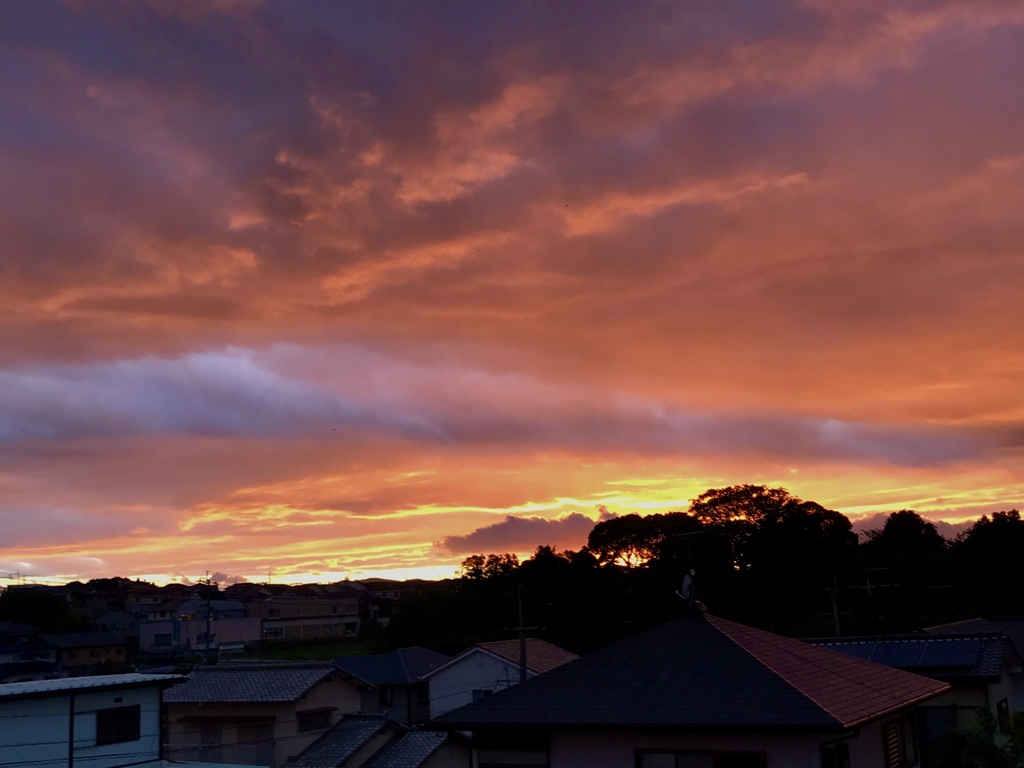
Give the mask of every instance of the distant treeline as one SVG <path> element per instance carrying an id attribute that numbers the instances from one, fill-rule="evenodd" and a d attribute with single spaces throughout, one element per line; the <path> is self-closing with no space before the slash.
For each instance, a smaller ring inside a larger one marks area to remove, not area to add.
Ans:
<path id="1" fill-rule="evenodd" d="M 473 642 L 515 635 L 520 596 L 529 632 L 577 652 L 584 653 L 678 614 L 684 607 L 682 581 L 692 571 L 695 597 L 716 615 L 792 636 L 821 636 L 842 635 L 900 633 L 979 615 L 1024 614 L 1024 523 L 1016 509 L 983 517 L 951 541 L 942 538 L 934 525 L 910 509 L 892 513 L 882 527 L 858 537 L 845 515 L 794 497 L 786 489 L 744 485 L 710 490 L 698 497 L 686 512 L 612 517 L 594 525 L 586 546 L 577 551 L 558 551 L 543 544 L 523 563 L 510 553 L 479 554 L 465 559 L 458 579 L 441 582 L 403 600 L 379 643 L 391 647 L 420 644 L 454 652 Z"/>

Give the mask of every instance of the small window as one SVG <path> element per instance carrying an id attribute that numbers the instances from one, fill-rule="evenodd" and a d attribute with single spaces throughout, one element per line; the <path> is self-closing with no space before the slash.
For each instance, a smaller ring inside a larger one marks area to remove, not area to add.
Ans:
<path id="1" fill-rule="evenodd" d="M 330 723 L 330 710 L 320 710 L 322 711 L 304 712 L 297 712 L 297 729 L 300 733 L 317 730 L 323 730 L 329 727 Z"/>
<path id="2" fill-rule="evenodd" d="M 492 695 L 493 691 L 489 689 L 476 689 L 472 691 L 473 702 L 475 702 L 480 700 L 485 697 Z"/>
<path id="3" fill-rule="evenodd" d="M 1010 731 L 1011 723 L 1009 704 L 1008 699 L 1004 698 L 997 702 L 997 724 L 1000 732 L 1007 735 Z"/>
<path id="4" fill-rule="evenodd" d="M 156 647 L 170 647 L 172 644 L 172 633 L 160 633 L 154 635 L 153 644 Z"/>
<path id="5" fill-rule="evenodd" d="M 118 743 L 136 741 L 140 739 L 140 729 L 141 711 L 139 705 L 133 705 L 96 710 L 96 745 L 99 746 Z"/>

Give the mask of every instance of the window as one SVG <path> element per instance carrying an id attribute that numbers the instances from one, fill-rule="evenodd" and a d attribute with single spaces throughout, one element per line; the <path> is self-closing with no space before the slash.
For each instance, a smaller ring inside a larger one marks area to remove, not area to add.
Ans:
<path id="1" fill-rule="evenodd" d="M 638 754 L 638 765 L 642 768 L 767 768 L 767 757 L 765 753 L 742 752 L 701 752 L 685 750 L 686 751 L 646 751 Z"/>
<path id="2" fill-rule="evenodd" d="M 842 742 L 834 744 L 826 745 L 822 746 L 821 753 L 821 764 L 822 768 L 851 768 L 849 752 L 849 746 L 847 742 Z"/>
<path id="3" fill-rule="evenodd" d="M 379 706 L 383 708 L 393 705 L 393 689 L 388 686 L 382 686 L 379 690 Z"/>
<path id="4" fill-rule="evenodd" d="M 489 689 L 476 689 L 472 691 L 472 700 L 475 702 L 480 700 L 485 697 L 493 694 L 493 691 Z"/>
<path id="5" fill-rule="evenodd" d="M 118 743 L 136 741 L 140 739 L 140 723 L 141 717 L 139 705 L 133 705 L 96 710 L 96 745 L 99 746 Z"/>
<path id="6" fill-rule="evenodd" d="M 1010 732 L 1011 722 L 1009 705 L 1008 700 L 1005 698 L 997 702 L 997 722 L 1000 733 L 1007 734 Z"/>
<path id="7" fill-rule="evenodd" d="M 417 702 L 422 705 L 428 705 L 430 700 L 429 693 L 429 683 L 420 683 L 416 685 Z"/>
<path id="8" fill-rule="evenodd" d="M 283 638 L 283 628 L 279 627 L 272 627 L 264 630 L 264 636 L 269 639 L 279 638 Z"/>
<path id="9" fill-rule="evenodd" d="M 323 730 L 329 727 L 331 710 L 327 709 L 302 712 L 297 712 L 297 729 L 300 733 L 317 730 Z"/>
<path id="10" fill-rule="evenodd" d="M 153 644 L 156 647 L 170 647 L 172 644 L 172 633 L 160 633 L 154 635 Z"/>

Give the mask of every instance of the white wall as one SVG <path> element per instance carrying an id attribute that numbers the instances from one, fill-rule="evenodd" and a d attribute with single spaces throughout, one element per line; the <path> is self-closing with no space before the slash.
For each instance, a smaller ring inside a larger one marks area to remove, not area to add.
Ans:
<path id="1" fill-rule="evenodd" d="M 159 755 L 160 713 L 160 688 L 152 687 L 100 691 L 83 691 L 74 693 L 74 761 L 89 768 L 101 768 L 158 759 Z M 6 768 L 53 768 L 68 766 L 68 751 L 70 696 L 64 692 L 54 696 L 0 702 L 0 764 Z M 141 707 L 140 740 L 100 746 L 96 746 L 96 709 L 136 705 Z"/>
<path id="2" fill-rule="evenodd" d="M 501 691 L 519 682 L 519 666 L 513 662 L 497 658 L 481 649 L 473 649 L 444 668 L 434 673 L 428 678 L 430 690 L 430 716 L 435 717 L 472 702 L 474 690 L 489 690 L 495 692 Z M 530 672 L 529 677 L 534 677 L 535 673 Z"/>

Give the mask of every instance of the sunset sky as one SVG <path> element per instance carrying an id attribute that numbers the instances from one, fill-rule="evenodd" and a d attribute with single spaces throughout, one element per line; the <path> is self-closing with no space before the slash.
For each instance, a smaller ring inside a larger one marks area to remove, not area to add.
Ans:
<path id="1" fill-rule="evenodd" d="M 468 554 L 582 546 L 603 504 L 614 514 L 681 510 L 704 489 L 738 483 L 774 484 L 856 518 L 906 507 L 951 523 L 1022 505 L 1024 489 L 1024 3 L 991 1 L 771 0 L 438 2 L 302 0 L 34 0 L 0 6 L 0 572 L 53 580 L 118 575 L 166 580 L 216 573 L 223 579 L 298 581 L 449 575 Z"/>

